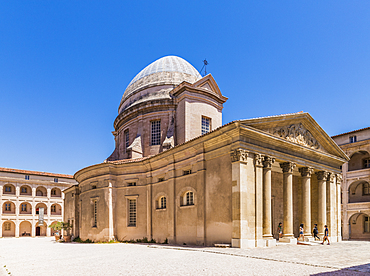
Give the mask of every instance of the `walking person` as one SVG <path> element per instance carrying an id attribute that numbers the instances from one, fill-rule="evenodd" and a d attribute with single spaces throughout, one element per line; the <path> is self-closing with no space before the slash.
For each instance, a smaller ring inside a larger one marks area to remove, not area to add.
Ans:
<path id="1" fill-rule="evenodd" d="M 298 241 L 300 238 L 303 242 L 304 240 L 304 225 L 302 224 L 300 224 L 299 236 Z"/>
<path id="2" fill-rule="evenodd" d="M 313 233 L 315 241 L 316 239 L 319 240 L 320 240 L 320 236 L 319 238 L 318 233 L 317 224 L 314 224 Z"/>
<path id="3" fill-rule="evenodd" d="M 282 223 L 280 222 L 277 229 L 279 239 L 282 238 L 283 232 L 282 227 Z"/>
<path id="4" fill-rule="evenodd" d="M 324 242 L 327 241 L 329 246 L 330 244 L 330 242 L 328 236 L 329 238 L 329 231 L 327 225 L 325 225 L 325 229 L 324 234 L 322 245 L 324 245 Z"/>

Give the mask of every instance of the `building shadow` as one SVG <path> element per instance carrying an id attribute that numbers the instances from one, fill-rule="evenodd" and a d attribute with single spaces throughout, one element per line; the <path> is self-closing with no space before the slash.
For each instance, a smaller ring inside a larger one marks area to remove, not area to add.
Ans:
<path id="1" fill-rule="evenodd" d="M 342 275 L 354 275 L 359 276 L 366 275 L 370 275 L 370 263 L 369 263 L 361 265 L 348 267 L 334 271 L 328 272 L 324 272 L 315 274 L 311 274 L 314 275 L 324 276 Z"/>

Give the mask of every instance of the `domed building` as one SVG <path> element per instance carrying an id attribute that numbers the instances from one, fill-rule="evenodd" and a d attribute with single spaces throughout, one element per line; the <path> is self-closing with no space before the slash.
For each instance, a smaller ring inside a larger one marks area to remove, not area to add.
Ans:
<path id="1" fill-rule="evenodd" d="M 114 124 L 115 150 L 104 162 L 79 170 L 74 176 L 79 184 L 65 190 L 64 218 L 75 222 L 72 235 L 95 241 L 151 239 L 161 243 L 206 245 L 229 244 L 234 247 L 252 247 L 275 246 L 277 237 L 281 242 L 297 243 L 299 225 L 303 222 L 306 240 L 312 240 L 311 230 L 314 223 L 318 223 L 320 235 L 323 235 L 324 225 L 329 224 L 331 242 L 341 241 L 340 196 L 341 173 L 340 166 L 349 159 L 308 113 L 297 113 L 235 121 L 222 126 L 222 108 L 226 101 L 212 75 L 202 77 L 192 65 L 180 57 L 167 56 L 157 60 L 146 67 L 135 76 L 124 91 Z M 279 222 L 283 223 L 283 236 L 279 238 L 275 230 Z"/>

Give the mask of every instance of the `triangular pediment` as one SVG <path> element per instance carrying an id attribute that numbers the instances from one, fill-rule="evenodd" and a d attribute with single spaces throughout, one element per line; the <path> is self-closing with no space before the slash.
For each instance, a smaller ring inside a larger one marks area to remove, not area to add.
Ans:
<path id="1" fill-rule="evenodd" d="M 193 84 L 193 87 L 206 89 L 207 90 L 219 96 L 222 96 L 221 92 L 216 82 L 210 73 L 208 75 L 199 80 Z"/>
<path id="2" fill-rule="evenodd" d="M 331 138 L 308 113 L 302 112 L 287 114 L 274 116 L 257 118 L 253 119 L 241 120 L 241 124 L 244 125 L 255 128 L 275 137 L 315 150 L 322 152 L 327 153 L 346 159 L 349 159 L 345 154 Z"/>

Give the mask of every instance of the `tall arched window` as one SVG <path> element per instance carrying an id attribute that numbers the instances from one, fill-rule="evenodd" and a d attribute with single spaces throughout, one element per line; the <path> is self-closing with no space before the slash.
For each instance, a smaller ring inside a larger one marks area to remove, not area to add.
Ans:
<path id="1" fill-rule="evenodd" d="M 365 216 L 364 221 L 364 232 L 369 233 L 370 231 L 370 218 L 367 216 Z"/>
<path id="2" fill-rule="evenodd" d="M 166 198 L 165 196 L 161 196 L 158 201 L 158 209 L 166 209 Z"/>
<path id="3" fill-rule="evenodd" d="M 189 191 L 185 193 L 183 199 L 183 206 L 195 205 L 194 204 L 194 193 L 191 191 Z"/>

